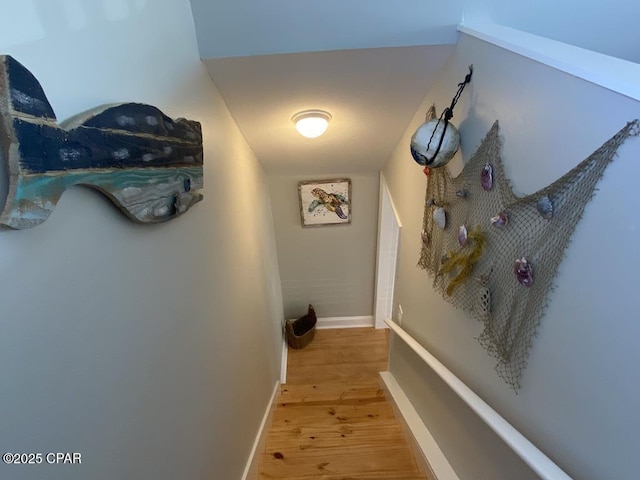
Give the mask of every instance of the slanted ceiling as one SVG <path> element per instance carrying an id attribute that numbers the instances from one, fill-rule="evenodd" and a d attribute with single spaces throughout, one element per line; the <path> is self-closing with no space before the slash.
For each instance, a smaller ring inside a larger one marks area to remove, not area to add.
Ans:
<path id="1" fill-rule="evenodd" d="M 268 173 L 319 174 L 380 171 L 445 62 L 457 39 L 457 24 L 493 22 L 632 61 L 640 62 L 640 31 L 635 24 L 640 15 L 640 2 L 629 0 L 569 0 L 559 3 L 555 0 L 540 0 L 526 4 L 509 0 L 360 0 L 336 1 L 286 0 L 191 0 L 200 54 L 230 111 L 257 157 Z M 312 108 L 326 109 L 334 116 L 328 131 L 323 137 L 312 140 L 298 136 L 290 119 L 295 112 Z"/>
<path id="2" fill-rule="evenodd" d="M 205 61 L 231 112 L 257 156 L 269 173 L 312 173 L 369 172 L 381 170 L 404 131 L 452 48 L 448 46 L 428 46 L 304 53 L 215 59 Z M 308 140 L 297 133 L 290 119 L 297 111 L 316 108 L 327 110 L 333 117 L 329 128 L 323 137 Z"/>
<path id="3" fill-rule="evenodd" d="M 230 111 L 257 157 L 269 173 L 308 174 L 378 172 L 386 162 L 452 49 L 457 37 L 456 27 L 462 14 L 462 0 L 443 2 L 427 2 L 420 0 L 360 0 L 320 2 L 294 0 L 218 2 L 206 0 L 191 0 L 201 56 L 205 62 Z M 328 133 L 317 139 L 305 139 L 296 132 L 290 117 L 297 112 L 313 108 L 328 110 L 333 117 Z"/>

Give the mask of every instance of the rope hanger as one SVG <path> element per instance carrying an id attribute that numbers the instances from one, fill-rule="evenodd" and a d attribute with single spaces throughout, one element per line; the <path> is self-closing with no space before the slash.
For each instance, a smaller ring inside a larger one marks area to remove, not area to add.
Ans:
<path id="1" fill-rule="evenodd" d="M 453 111 L 464 89 L 468 83 L 470 83 L 473 72 L 473 65 L 469 65 L 469 72 L 465 77 L 464 81 L 458 84 L 458 89 L 451 102 L 450 106 L 444 109 L 435 126 L 427 146 L 427 152 L 431 145 L 431 143 L 441 121 L 444 121 L 444 127 L 436 150 L 433 156 L 427 159 L 427 165 L 433 162 L 440 152 L 449 122 L 453 117 Z"/>

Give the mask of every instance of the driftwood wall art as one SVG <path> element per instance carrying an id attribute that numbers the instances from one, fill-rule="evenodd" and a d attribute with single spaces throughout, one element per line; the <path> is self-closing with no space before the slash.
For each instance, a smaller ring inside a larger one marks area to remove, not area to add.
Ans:
<path id="1" fill-rule="evenodd" d="M 102 106 L 58 124 L 53 110 L 40 84 L 30 71 L 10 56 L 0 56 L 0 228 L 23 229 L 38 225 L 47 219 L 65 190 L 74 185 L 84 185 L 98 190 L 108 197 L 133 221 L 144 223 L 164 222 L 182 214 L 203 197 L 195 191 L 203 187 L 203 153 L 201 128 L 199 122 L 182 119 L 173 120 L 153 106 L 135 103 Z"/>

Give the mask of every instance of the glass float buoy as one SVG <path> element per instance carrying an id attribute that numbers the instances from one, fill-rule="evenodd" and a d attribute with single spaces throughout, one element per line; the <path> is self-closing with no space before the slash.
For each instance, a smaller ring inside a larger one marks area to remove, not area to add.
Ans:
<path id="1" fill-rule="evenodd" d="M 446 124 L 438 119 L 434 119 L 420 125 L 412 137 L 410 147 L 413 159 L 419 164 L 431 168 L 437 168 L 445 165 L 451 160 L 459 148 L 460 142 L 460 132 L 451 124 Z M 442 143 L 438 152 L 438 147 L 442 138 Z"/>

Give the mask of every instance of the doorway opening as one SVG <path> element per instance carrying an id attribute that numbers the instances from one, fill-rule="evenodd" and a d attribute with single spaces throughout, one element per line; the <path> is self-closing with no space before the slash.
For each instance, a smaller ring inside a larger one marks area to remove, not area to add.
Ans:
<path id="1" fill-rule="evenodd" d="M 374 320 L 375 328 L 387 328 L 383 320 L 392 318 L 394 295 L 394 290 L 399 244 L 400 231 L 402 226 L 393 202 L 389 189 L 382 172 L 380 172 L 380 190 L 378 236 L 375 296 Z"/>

